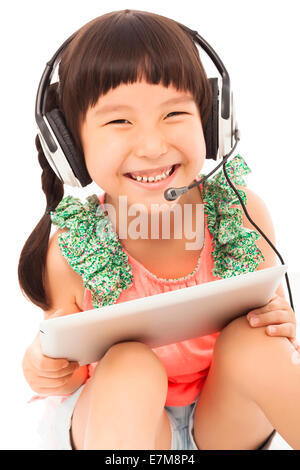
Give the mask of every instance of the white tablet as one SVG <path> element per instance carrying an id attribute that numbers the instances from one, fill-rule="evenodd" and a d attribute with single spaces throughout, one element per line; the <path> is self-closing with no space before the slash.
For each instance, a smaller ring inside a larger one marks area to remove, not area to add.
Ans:
<path id="1" fill-rule="evenodd" d="M 113 344 L 126 341 L 138 341 L 144 343 L 153 348 L 194 338 L 218 332 L 234 319 L 268 303 L 279 285 L 282 278 L 287 270 L 286 264 L 228 278 L 137 299 L 112 305 L 55 318 L 44 320 L 40 323 L 40 335 L 43 354 L 53 358 L 65 358 L 71 361 L 77 361 L 82 365 L 100 360 L 106 352 Z"/>

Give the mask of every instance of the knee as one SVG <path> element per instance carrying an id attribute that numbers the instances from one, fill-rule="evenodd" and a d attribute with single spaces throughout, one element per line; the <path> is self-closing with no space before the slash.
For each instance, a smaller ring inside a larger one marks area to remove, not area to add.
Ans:
<path id="1" fill-rule="evenodd" d="M 246 316 L 241 316 L 228 324 L 221 332 L 217 338 L 214 349 L 214 361 L 221 366 L 224 373 L 232 379 L 239 382 L 244 381 L 246 385 L 253 378 L 264 371 L 270 364 L 274 364 L 275 357 L 282 353 L 283 349 L 286 348 L 286 344 L 290 340 L 282 337 L 272 337 L 268 336 L 265 330 L 266 326 L 253 328 L 249 324 Z"/>
<path id="2" fill-rule="evenodd" d="M 95 373 L 99 365 L 108 367 L 110 371 L 118 372 L 127 374 L 138 374 L 140 378 L 146 377 L 151 380 L 158 378 L 160 384 L 163 380 L 167 387 L 168 382 L 166 370 L 162 363 L 149 346 L 143 343 L 136 341 L 125 341 L 127 342 L 117 343 L 110 347 L 96 368 Z"/>

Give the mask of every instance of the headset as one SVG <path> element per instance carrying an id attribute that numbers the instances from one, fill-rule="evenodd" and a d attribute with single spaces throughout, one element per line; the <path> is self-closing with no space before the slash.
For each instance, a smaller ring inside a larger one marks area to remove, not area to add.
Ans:
<path id="1" fill-rule="evenodd" d="M 226 171 L 225 164 L 234 151 L 240 139 L 240 132 L 236 121 L 233 96 L 231 88 L 229 75 L 223 63 L 213 48 L 197 32 L 180 23 L 176 22 L 206 53 L 210 58 L 219 72 L 220 77 L 209 78 L 212 94 L 212 107 L 206 127 L 203 131 L 206 145 L 206 159 L 216 160 L 222 158 L 221 162 L 201 180 L 181 188 L 169 188 L 163 192 L 166 200 L 175 200 L 182 194 L 205 181 L 221 166 L 228 182 L 236 194 L 248 219 L 264 238 L 279 257 L 282 264 L 286 264 L 280 254 L 272 243 L 250 217 L 239 193 L 230 180 Z M 62 183 L 74 187 L 84 187 L 92 182 L 86 166 L 84 156 L 80 153 L 68 128 L 63 114 L 60 109 L 53 109 L 45 113 L 47 94 L 53 74 L 60 59 L 61 53 L 69 43 L 73 40 L 77 33 L 76 31 L 60 46 L 51 59 L 47 62 L 38 87 L 35 106 L 35 117 L 37 125 L 37 133 L 45 156 L 50 166 Z M 285 276 L 291 307 L 295 311 L 287 272 Z"/>

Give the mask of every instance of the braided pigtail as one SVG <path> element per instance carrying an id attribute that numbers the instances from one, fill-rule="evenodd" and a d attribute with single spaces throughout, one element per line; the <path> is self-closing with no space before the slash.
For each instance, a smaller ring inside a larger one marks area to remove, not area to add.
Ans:
<path id="1" fill-rule="evenodd" d="M 20 287 L 22 291 L 29 300 L 44 310 L 49 310 L 51 306 L 46 294 L 44 286 L 44 277 L 46 258 L 51 228 L 51 220 L 49 212 L 45 212 L 25 243 L 20 255 L 18 266 L 18 278 Z M 36 135 L 35 144 L 38 151 L 38 161 L 43 171 L 41 177 L 42 189 L 46 197 L 46 208 L 53 211 L 62 199 L 64 194 L 64 189 L 62 181 L 58 178 L 45 157 L 38 135 Z M 57 98 L 57 88 L 58 84 L 57 82 L 50 85 L 47 96 L 46 112 L 58 107 Z"/>

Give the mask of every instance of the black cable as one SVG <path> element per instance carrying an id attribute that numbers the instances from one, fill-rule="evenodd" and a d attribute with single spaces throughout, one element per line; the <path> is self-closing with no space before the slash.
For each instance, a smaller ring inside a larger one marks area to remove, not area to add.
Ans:
<path id="1" fill-rule="evenodd" d="M 228 159 L 234 151 L 240 139 L 240 133 L 237 128 L 234 132 L 235 142 L 234 146 L 228 154 L 224 156 L 222 161 L 209 173 L 203 177 L 200 181 L 195 182 L 186 187 L 176 188 L 169 188 L 165 191 L 164 195 L 167 200 L 173 200 L 177 199 L 180 195 L 197 186 L 198 186 L 210 177 L 219 167 L 223 166 L 223 171 L 228 182 L 236 194 L 241 204 L 245 214 L 248 219 L 268 243 L 278 256 L 282 264 L 285 264 L 283 258 L 273 244 L 251 218 L 249 215 L 241 197 L 238 192 L 238 191 L 230 180 L 226 171 L 225 165 Z M 288 275 L 289 274 L 285 273 L 285 276 L 290 302 L 291 307 L 295 313 Z"/>
<path id="2" fill-rule="evenodd" d="M 278 251 L 272 243 L 262 231 L 255 223 L 251 218 L 248 213 L 246 208 L 240 195 L 228 176 L 225 166 L 225 164 L 227 160 L 227 156 L 223 158 L 226 159 L 223 164 L 223 171 L 226 178 L 229 184 L 232 188 L 238 197 L 245 213 L 248 219 L 264 238 L 269 244 L 278 256 L 282 264 L 286 264 L 285 263 L 282 257 Z M 285 273 L 285 277 L 289 295 L 291 308 L 292 308 L 295 313 L 295 311 L 290 287 L 289 280 L 287 273 Z M 238 137 L 236 142 L 238 142 L 239 138 Z"/>
<path id="3" fill-rule="evenodd" d="M 199 185 L 209 178 L 217 169 L 223 165 L 223 169 L 229 157 L 231 156 L 235 149 L 240 139 L 240 134 L 238 129 L 236 129 L 234 134 L 235 136 L 235 143 L 233 147 L 229 153 L 223 157 L 223 159 L 211 172 L 204 176 L 201 180 L 191 184 L 188 187 L 184 188 L 179 188 L 177 189 L 182 190 L 181 193 L 183 193 L 193 188 L 194 187 Z M 167 198 L 169 200 L 173 200 L 168 198 Z M 169 188 L 172 189 L 176 189 L 174 188 Z"/>

